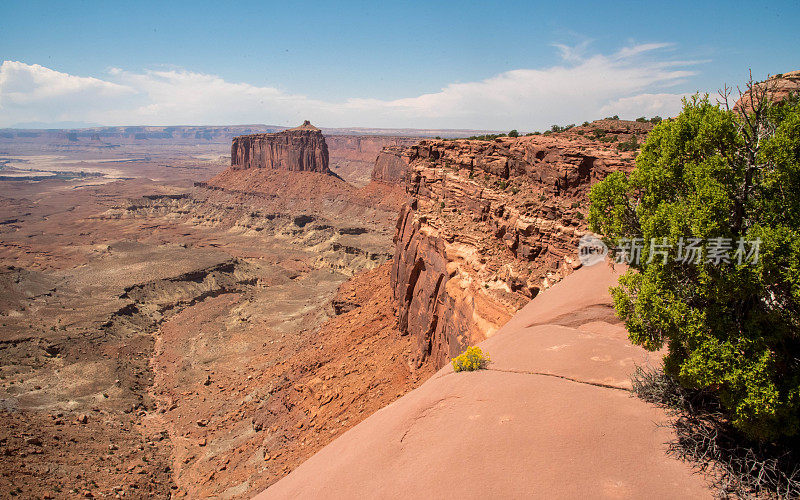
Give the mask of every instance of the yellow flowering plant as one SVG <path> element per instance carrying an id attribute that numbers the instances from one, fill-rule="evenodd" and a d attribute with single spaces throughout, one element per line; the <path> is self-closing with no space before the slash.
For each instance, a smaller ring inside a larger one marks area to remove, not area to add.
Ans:
<path id="1" fill-rule="evenodd" d="M 470 346 L 462 353 L 451 360 L 454 372 L 467 371 L 473 371 L 485 368 L 487 364 L 491 361 L 490 357 L 486 354 L 477 346 Z"/>

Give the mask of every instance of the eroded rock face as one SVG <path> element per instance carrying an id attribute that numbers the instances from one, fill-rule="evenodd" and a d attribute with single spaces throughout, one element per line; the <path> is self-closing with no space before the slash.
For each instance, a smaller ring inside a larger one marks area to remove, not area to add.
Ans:
<path id="1" fill-rule="evenodd" d="M 396 252 L 394 257 L 391 278 L 395 298 L 398 308 L 399 329 L 404 334 L 412 334 L 415 338 L 417 350 L 412 361 L 418 366 L 427 359 L 433 360 L 435 366 L 442 366 L 448 359 L 458 354 L 475 338 L 484 338 L 494 332 L 510 318 L 511 309 L 484 292 L 461 266 L 480 265 L 482 259 L 471 246 L 450 243 L 437 231 L 426 223 L 424 217 L 418 217 L 413 204 L 403 207 L 398 222 L 396 241 Z"/>
<path id="2" fill-rule="evenodd" d="M 734 110 L 740 113 L 752 111 L 752 100 L 758 101 L 760 95 L 765 92 L 765 98 L 774 103 L 780 102 L 786 99 L 793 93 L 800 93 L 800 70 L 774 75 L 769 78 L 765 81 L 754 85 L 754 92 L 752 98 L 749 93 L 746 93 L 738 99 L 734 106 Z"/>
<path id="3" fill-rule="evenodd" d="M 410 148 L 401 146 L 390 146 L 382 148 L 378 155 L 372 173 L 371 180 L 376 181 L 394 184 L 402 184 L 405 180 L 410 160 Z"/>
<path id="4" fill-rule="evenodd" d="M 550 287 L 581 265 L 577 255 L 579 238 L 587 233 L 588 189 L 615 170 L 631 171 L 635 153 L 619 151 L 613 141 L 602 142 L 594 130 L 615 134 L 619 143 L 633 135 L 641 145 L 651 125 L 615 120 L 601 121 L 559 134 L 483 141 L 465 140 L 426 140 L 409 149 L 405 189 L 410 198 L 398 219 L 391 279 L 397 305 L 400 331 L 417 337 L 418 362 L 430 357 L 438 367 L 467 347 L 491 336 L 518 310 L 542 290 Z"/>
<path id="5" fill-rule="evenodd" d="M 302 126 L 275 133 L 256 134 L 234 137 L 231 148 L 231 169 L 236 170 L 259 168 L 292 171 L 306 171 L 324 173 L 330 173 L 328 147 L 320 130 L 312 125 L 306 120 Z"/>

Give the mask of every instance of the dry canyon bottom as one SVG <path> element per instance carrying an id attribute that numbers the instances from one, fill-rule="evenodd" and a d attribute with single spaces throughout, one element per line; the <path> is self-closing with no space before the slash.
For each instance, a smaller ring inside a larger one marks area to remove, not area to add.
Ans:
<path id="1" fill-rule="evenodd" d="M 320 183 L 313 172 L 272 180 L 279 196 L 196 187 L 229 167 L 230 138 L 196 140 L 194 131 L 187 141 L 123 140 L 111 147 L 108 140 L 43 136 L 1 141 L 0 148 L 0 288 L 0 443 L 4 457 L 0 464 L 0 496 L 19 495 L 24 497 L 217 495 L 222 498 L 245 497 L 265 488 L 355 423 L 417 385 L 428 372 L 410 366 L 411 339 L 398 335 L 387 269 L 401 195 L 395 187 L 366 188 L 380 147 L 417 141 L 383 137 L 336 136 L 329 138 L 332 170 L 351 182 Z"/>

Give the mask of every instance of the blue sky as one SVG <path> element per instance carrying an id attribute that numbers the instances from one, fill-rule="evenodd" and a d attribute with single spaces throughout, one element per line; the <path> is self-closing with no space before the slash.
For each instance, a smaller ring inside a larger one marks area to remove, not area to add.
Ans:
<path id="1" fill-rule="evenodd" d="M 0 85 L 0 127 L 22 122 L 78 121 L 107 124 L 219 124 L 252 123 L 292 124 L 305 117 L 324 126 L 353 126 L 441 128 L 531 129 L 601 117 L 603 113 L 626 116 L 676 113 L 681 94 L 715 90 L 725 83 L 741 83 L 750 67 L 756 77 L 800 68 L 800 5 L 797 1 L 764 3 L 706 2 L 619 2 L 607 5 L 596 2 L 395 2 L 391 3 L 363 2 L 8 2 L 0 4 Z"/>

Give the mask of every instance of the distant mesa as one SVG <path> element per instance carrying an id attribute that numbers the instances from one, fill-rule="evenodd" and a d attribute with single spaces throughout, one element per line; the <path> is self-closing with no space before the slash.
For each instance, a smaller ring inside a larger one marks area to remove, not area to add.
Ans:
<path id="1" fill-rule="evenodd" d="M 314 172 L 331 174 L 329 167 L 329 151 L 321 130 L 306 120 L 302 125 L 276 133 L 263 133 L 234 137 L 231 149 L 231 170 L 241 170 L 258 168 L 276 170 Z"/>

